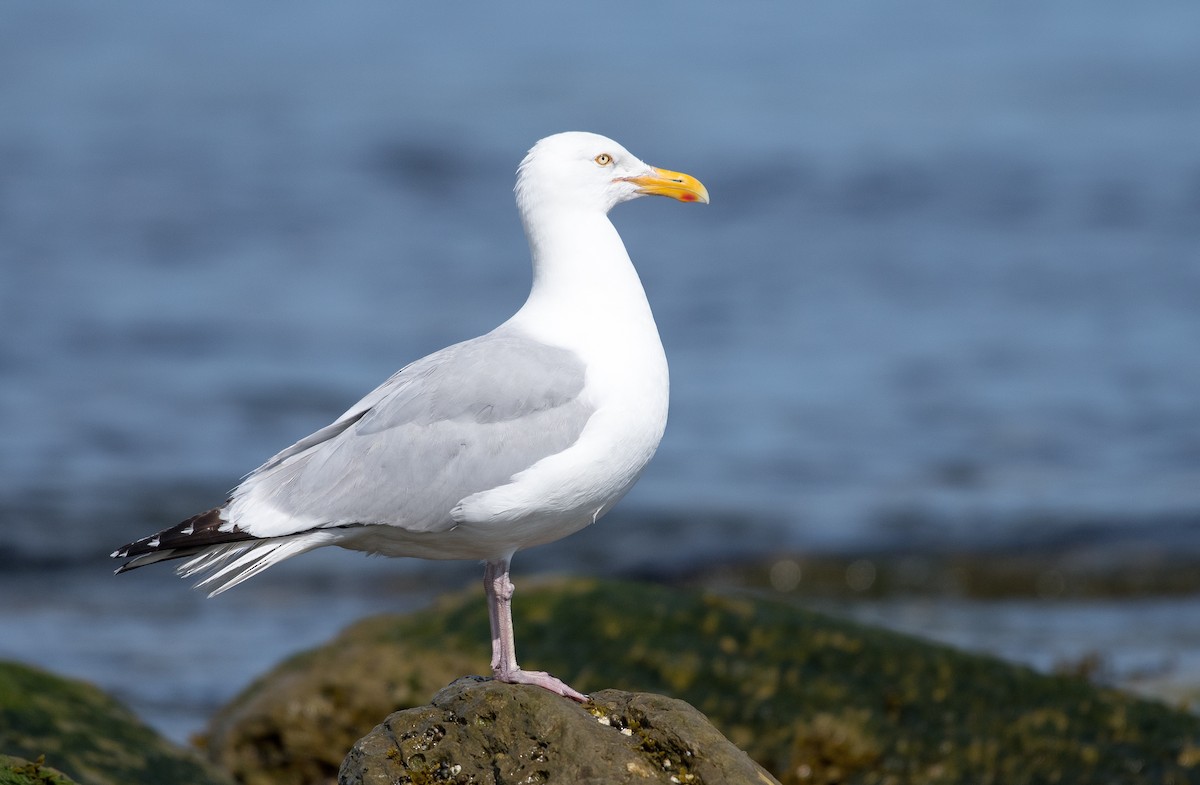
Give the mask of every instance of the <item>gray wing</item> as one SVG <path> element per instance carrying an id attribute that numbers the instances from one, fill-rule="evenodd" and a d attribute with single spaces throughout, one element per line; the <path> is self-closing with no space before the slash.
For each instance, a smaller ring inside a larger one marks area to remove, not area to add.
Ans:
<path id="1" fill-rule="evenodd" d="M 449 512 L 464 497 L 505 484 L 515 474 L 575 443 L 594 409 L 582 400 L 586 368 L 574 352 L 537 342 L 512 328 L 502 327 L 484 336 L 449 347 L 406 366 L 331 424 L 276 455 L 248 477 L 234 492 L 235 501 L 246 495 L 254 508 L 263 503 L 280 513 L 307 521 L 303 528 L 361 523 L 388 523 L 413 531 L 440 531 L 454 526 Z M 261 537 L 252 520 L 237 524 Z M 269 537 L 290 532 L 270 531 Z"/>

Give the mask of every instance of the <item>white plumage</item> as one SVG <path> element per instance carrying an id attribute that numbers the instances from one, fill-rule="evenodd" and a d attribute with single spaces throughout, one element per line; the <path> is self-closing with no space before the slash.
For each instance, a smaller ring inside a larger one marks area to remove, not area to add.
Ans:
<path id="1" fill-rule="evenodd" d="M 518 170 L 516 199 L 530 247 L 534 276 L 529 298 L 513 317 L 486 335 L 447 348 L 408 365 L 326 427 L 287 448 L 247 476 L 224 505 L 119 549 L 113 556 L 130 559 L 118 572 L 168 559 L 187 558 L 177 571 L 217 594 L 292 556 L 327 544 L 391 556 L 483 560 L 492 621 L 494 675 L 501 681 L 536 684 L 582 701 L 585 697 L 546 673 L 521 671 L 516 662 L 511 626 L 509 564 L 515 551 L 561 538 L 597 520 L 629 490 L 655 452 L 667 419 L 668 371 L 657 329 L 639 278 L 607 213 L 615 205 L 648 193 L 707 203 L 705 187 L 689 176 L 648 166 L 611 139 L 574 131 L 544 138 L 531 149 Z"/>

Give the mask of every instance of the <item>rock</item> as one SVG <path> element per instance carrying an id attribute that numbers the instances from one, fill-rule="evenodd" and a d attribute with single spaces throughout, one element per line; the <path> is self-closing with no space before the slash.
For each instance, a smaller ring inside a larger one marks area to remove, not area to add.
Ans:
<path id="1" fill-rule="evenodd" d="M 214 717 L 200 743 L 206 747 L 211 761 L 245 785 L 269 785 L 273 783 L 326 783 L 333 780 L 350 746 L 383 718 L 399 708 L 423 705 L 435 691 L 477 666 L 475 659 L 455 650 L 433 657 L 428 649 L 410 647 L 399 641 L 347 641 L 293 657 L 274 669 L 266 678 L 256 681 Z"/>
<path id="2" fill-rule="evenodd" d="M 0 752 L 29 760 L 16 767 L 24 767 L 25 782 L 65 783 L 51 765 L 82 785 L 162 785 L 168 783 L 186 783 L 190 785 L 226 785 L 230 781 L 206 763 L 196 753 L 174 746 L 135 718 L 127 709 L 92 685 L 67 679 L 18 663 L 0 662 Z M 49 767 L 27 763 L 42 756 Z M 40 779 L 28 779 L 39 770 L 48 774 Z"/>
<path id="3" fill-rule="evenodd" d="M 507 783 L 557 783 L 609 785 L 663 783 L 690 783 L 694 785 L 778 785 L 777 781 L 717 731 L 702 714 L 683 701 L 658 695 L 607 690 L 596 693 L 591 704 L 581 705 L 536 687 L 501 684 L 490 680 L 462 679 L 435 694 L 431 705 L 396 712 L 354 745 L 341 768 L 338 785 L 392 785 L 396 783 L 473 783 L 484 785 Z"/>
<path id="4" fill-rule="evenodd" d="M 786 785 L 844 782 L 935 783 L 980 782 L 1028 783 L 1104 781 L 1154 784 L 1200 782 L 1200 717 L 1071 678 L 1040 675 L 1027 668 L 811 612 L 775 600 L 632 583 L 575 581 L 518 589 L 513 605 L 522 665 L 550 671 L 585 692 L 609 688 L 665 694 L 685 700 L 709 718 L 718 730 Z M 464 674 L 486 672 L 490 656 L 487 611 L 481 592 L 469 592 L 412 615 L 377 617 L 354 625 L 321 649 L 289 662 L 259 682 L 213 727 L 212 749 L 257 748 L 237 774 L 244 783 L 328 783 L 350 744 L 394 710 L 426 704 L 437 688 Z M 322 771 L 321 777 L 300 776 L 301 771 Z"/>
<path id="5" fill-rule="evenodd" d="M 0 755 L 0 785 L 78 785 L 61 772 L 44 765 L 44 758 L 32 762 L 22 758 Z"/>

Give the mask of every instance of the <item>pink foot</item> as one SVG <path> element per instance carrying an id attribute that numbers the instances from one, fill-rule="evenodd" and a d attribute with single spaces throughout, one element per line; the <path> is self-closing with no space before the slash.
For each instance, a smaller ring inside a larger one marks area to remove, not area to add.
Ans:
<path id="1" fill-rule="evenodd" d="M 505 673 L 498 670 L 494 672 L 494 677 L 497 681 L 515 684 L 526 684 L 541 687 L 554 693 L 571 699 L 581 703 L 587 703 L 590 699 L 585 695 L 575 690 L 557 678 L 545 672 L 535 671 L 526 671 L 519 668 Z"/>

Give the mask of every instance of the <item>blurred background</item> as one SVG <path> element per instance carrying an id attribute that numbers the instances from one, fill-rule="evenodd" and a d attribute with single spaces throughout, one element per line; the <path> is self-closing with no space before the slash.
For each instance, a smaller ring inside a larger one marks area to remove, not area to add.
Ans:
<path id="1" fill-rule="evenodd" d="M 209 712 L 286 654 L 314 645 L 366 613 L 406 610 L 480 580 L 477 564 L 374 560 L 346 552 L 311 553 L 210 602 L 161 567 L 112 578 L 109 551 L 220 502 L 240 477 L 281 448 L 325 424 L 408 360 L 490 329 L 520 306 L 529 285 L 528 254 L 510 194 L 516 165 L 537 138 L 566 129 L 611 135 L 647 162 L 697 175 L 714 197 L 708 208 L 647 199 L 613 213 L 647 288 L 672 368 L 672 417 L 659 453 L 639 485 L 599 527 L 516 558 L 517 586 L 534 574 L 619 575 L 752 587 L 1050 669 L 1068 667 L 1175 701 L 1194 701 L 1200 681 L 1200 91 L 1200 7 L 1193 2 L 817 3 L 790 6 L 689 2 L 578 4 L 212 3 L 7 4 L 0 17 L 0 654 L 96 681 L 176 740 L 200 728 Z"/>

